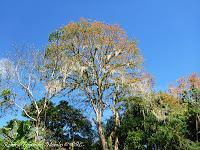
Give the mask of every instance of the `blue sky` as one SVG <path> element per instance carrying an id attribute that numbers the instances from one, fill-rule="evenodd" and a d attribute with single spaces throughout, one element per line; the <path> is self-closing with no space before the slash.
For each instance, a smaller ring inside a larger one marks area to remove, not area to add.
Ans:
<path id="1" fill-rule="evenodd" d="M 169 84 L 175 82 L 180 76 L 187 75 L 193 72 L 200 72 L 200 8 L 199 10 L 200 0 L 127 0 L 78 0 L 7 0 L 0 0 L 0 57 L 4 57 L 5 52 L 12 49 L 11 46 L 14 43 L 20 44 L 25 43 L 34 44 L 40 47 L 46 44 L 49 33 L 58 28 L 65 25 L 71 21 L 78 21 L 80 17 L 96 20 L 103 21 L 110 24 L 118 24 L 125 29 L 129 37 L 137 39 L 139 47 L 145 59 L 145 68 L 155 79 L 156 85 L 156 89 L 166 89 Z"/>

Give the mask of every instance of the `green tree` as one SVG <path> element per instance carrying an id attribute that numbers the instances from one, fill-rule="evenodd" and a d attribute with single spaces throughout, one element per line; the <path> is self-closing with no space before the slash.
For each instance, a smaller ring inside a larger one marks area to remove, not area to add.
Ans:
<path id="1" fill-rule="evenodd" d="M 170 87 L 170 92 L 185 103 L 187 104 L 188 114 L 187 124 L 188 130 L 188 137 L 193 141 L 199 142 L 200 130 L 199 131 L 200 125 L 200 78 L 196 75 L 198 74 L 193 73 L 188 77 L 182 77 L 182 78 L 178 80 L 178 85 L 175 87 Z"/>
<path id="2" fill-rule="evenodd" d="M 58 105 L 53 104 L 52 102 L 48 101 L 47 106 L 44 112 L 41 113 L 41 122 L 44 124 L 45 128 L 45 138 L 46 142 L 53 143 L 73 143 L 77 142 L 81 143 L 81 145 L 80 149 L 92 149 L 93 142 L 94 138 L 94 131 L 92 130 L 92 126 L 89 120 L 82 114 L 80 110 L 74 108 L 67 103 L 69 102 L 64 101 L 60 101 Z M 31 109 L 34 109 L 33 103 L 25 108 L 28 113 L 33 117 L 37 114 Z M 42 100 L 38 102 L 38 106 L 43 105 L 44 101 L 44 99 L 42 99 Z M 76 149 L 78 148 L 75 144 L 74 146 Z M 69 148 L 69 144 L 65 147 Z"/>
<path id="3" fill-rule="evenodd" d="M 35 132 L 31 122 L 29 121 L 23 121 L 15 120 L 11 120 L 7 125 L 0 129 L 1 143 L 1 149 L 10 150 L 40 150 L 44 149 L 44 141 L 36 142 L 35 141 Z"/>
<path id="4" fill-rule="evenodd" d="M 166 93 L 158 93 L 151 97 L 153 98 L 151 105 L 149 106 L 146 105 L 144 99 L 141 97 L 132 97 L 125 99 L 126 102 L 123 109 L 121 125 L 119 129 L 119 137 L 120 149 L 152 149 L 183 149 L 181 150 L 188 149 L 198 149 L 200 144 L 192 142 L 187 135 L 188 131 L 187 116 L 188 112 L 187 108 L 187 104 L 180 101 L 177 98 Z M 113 127 L 112 124 L 112 118 L 107 124 L 107 133 L 111 132 Z"/>

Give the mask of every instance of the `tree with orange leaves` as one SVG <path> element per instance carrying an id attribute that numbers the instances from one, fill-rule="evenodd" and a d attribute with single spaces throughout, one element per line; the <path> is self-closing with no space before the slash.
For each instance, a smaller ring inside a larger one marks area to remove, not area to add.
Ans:
<path id="1" fill-rule="evenodd" d="M 195 141 L 199 142 L 200 130 L 200 79 L 196 73 L 194 73 L 189 76 L 189 77 L 180 78 L 182 79 L 178 80 L 178 84 L 177 87 L 170 87 L 170 92 L 174 95 L 188 104 L 188 123 L 189 137 L 194 141 Z"/>
<path id="2" fill-rule="evenodd" d="M 171 84 L 169 88 L 170 93 L 174 95 L 174 96 L 178 96 L 179 97 L 184 96 L 184 93 L 187 92 L 188 92 L 195 89 L 200 89 L 200 79 L 196 73 L 191 74 L 189 77 L 184 77 L 180 78 L 177 82 L 178 83 L 177 87 L 173 87 Z"/>
<path id="3" fill-rule="evenodd" d="M 50 71 L 49 76 L 55 76 L 55 80 L 51 81 L 50 85 L 56 85 L 53 90 L 59 90 L 66 89 L 77 94 L 82 95 L 80 99 L 91 106 L 95 113 L 94 121 L 96 125 L 103 149 L 106 150 L 111 148 L 118 150 L 118 142 L 117 129 L 120 124 L 119 114 L 117 105 L 121 97 L 129 95 L 134 92 L 135 87 L 138 87 L 138 83 L 143 79 L 142 74 L 142 64 L 143 60 L 134 40 L 129 40 L 124 30 L 117 25 L 110 25 L 96 21 L 92 22 L 81 18 L 80 22 L 74 22 L 70 23 L 59 30 L 51 34 L 49 38 L 49 44 L 46 53 L 46 57 L 49 60 L 47 65 Z M 111 137 L 110 144 L 107 142 L 102 124 L 102 118 L 106 109 L 110 109 L 112 111 L 115 122 L 115 127 Z"/>

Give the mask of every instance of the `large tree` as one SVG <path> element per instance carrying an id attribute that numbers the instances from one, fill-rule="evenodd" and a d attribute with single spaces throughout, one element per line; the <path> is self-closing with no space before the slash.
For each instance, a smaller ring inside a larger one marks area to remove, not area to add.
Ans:
<path id="1" fill-rule="evenodd" d="M 110 25 L 96 21 L 93 22 L 82 19 L 78 22 L 74 22 L 70 23 L 59 30 L 50 34 L 49 40 L 49 44 L 46 51 L 46 57 L 48 60 L 48 69 L 52 72 L 52 76 L 59 76 L 56 80 L 52 81 L 58 85 L 58 90 L 65 88 L 69 91 L 80 96 L 79 99 L 91 106 L 95 113 L 94 121 L 96 125 L 99 134 L 103 149 L 108 150 L 108 145 L 102 124 L 102 119 L 104 111 L 108 108 L 113 112 L 113 117 L 115 121 L 115 131 L 120 123 L 118 108 L 117 104 L 119 99 L 130 94 L 129 91 L 136 88 L 136 83 L 140 81 L 142 77 L 141 73 L 142 65 L 142 58 L 134 40 L 130 40 L 124 30 L 117 25 Z M 114 142 L 114 149 L 118 150 L 118 135 L 114 132 L 112 137 Z"/>

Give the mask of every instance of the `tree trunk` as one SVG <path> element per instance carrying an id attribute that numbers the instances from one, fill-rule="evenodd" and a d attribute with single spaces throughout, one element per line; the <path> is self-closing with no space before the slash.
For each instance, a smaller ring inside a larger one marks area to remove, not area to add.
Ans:
<path id="1" fill-rule="evenodd" d="M 118 135 L 118 131 L 117 131 L 120 125 L 120 120 L 118 112 L 115 110 L 116 111 L 115 114 L 115 143 L 114 150 L 118 150 L 119 142 Z"/>
<path id="2" fill-rule="evenodd" d="M 114 150 L 118 150 L 119 140 L 117 135 L 116 134 L 115 141 L 115 145 Z"/>
<path id="3" fill-rule="evenodd" d="M 102 146 L 103 150 L 108 150 L 108 146 L 106 140 L 103 130 L 102 123 L 101 122 L 97 122 L 97 127 L 99 134 Z"/>
<path id="4" fill-rule="evenodd" d="M 36 120 L 36 124 L 35 129 L 36 127 L 35 136 L 35 142 L 38 142 L 39 140 L 39 125 L 37 121 Z"/>
<path id="5" fill-rule="evenodd" d="M 197 114 L 196 119 L 196 140 L 198 143 L 199 139 L 198 135 L 199 133 L 199 118 Z"/>
<path id="6" fill-rule="evenodd" d="M 119 131 L 117 131 L 120 125 L 120 119 L 119 114 L 115 107 L 113 107 L 112 110 L 114 118 L 114 122 L 115 124 L 113 132 L 114 134 L 114 150 L 118 150 L 119 143 L 118 132 Z"/>
<path id="7" fill-rule="evenodd" d="M 35 126 L 36 129 L 35 134 L 36 132 L 35 138 L 35 142 L 39 142 L 40 141 L 39 137 L 40 133 L 39 134 L 40 122 L 40 114 L 37 114 Z"/>
<path id="8" fill-rule="evenodd" d="M 98 131 L 102 146 L 103 150 L 108 150 L 108 143 L 107 143 L 105 135 L 103 130 L 102 123 L 102 113 L 100 109 L 99 111 L 95 105 L 94 108 L 93 106 L 96 116 L 96 121 L 95 119 L 96 126 Z"/>
<path id="9" fill-rule="evenodd" d="M 109 136 L 108 141 L 108 146 L 109 150 L 113 150 L 113 138 L 114 132 L 113 130 Z"/>

